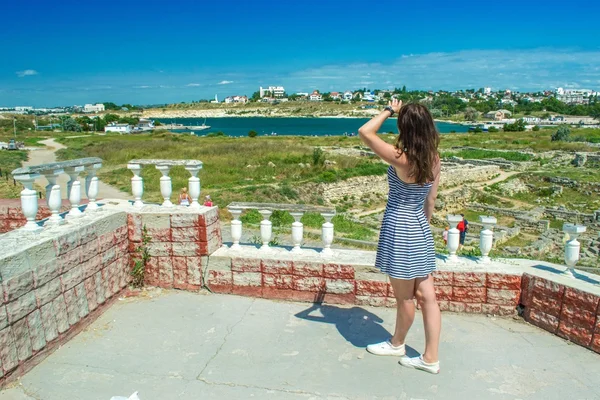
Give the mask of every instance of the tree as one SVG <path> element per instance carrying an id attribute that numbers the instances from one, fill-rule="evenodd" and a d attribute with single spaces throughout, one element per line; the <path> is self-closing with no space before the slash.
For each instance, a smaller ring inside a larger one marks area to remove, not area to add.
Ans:
<path id="1" fill-rule="evenodd" d="M 255 102 L 260 100 L 261 96 L 259 91 L 257 91 L 253 93 L 249 100 L 252 102 Z"/>
<path id="2" fill-rule="evenodd" d="M 119 120 L 119 116 L 115 114 L 106 114 L 103 119 L 106 124 L 113 123 L 111 122 L 116 122 Z"/>
<path id="3" fill-rule="evenodd" d="M 478 119 L 479 115 L 479 113 L 475 108 L 471 107 L 467 107 L 465 110 L 464 114 L 465 120 L 474 121 L 475 121 Z"/>
<path id="4" fill-rule="evenodd" d="M 69 117 L 69 118 L 64 119 L 62 125 L 63 131 L 78 132 L 82 131 L 81 125 L 78 124 L 74 119 Z"/>
<path id="5" fill-rule="evenodd" d="M 432 117 L 437 118 L 441 117 L 443 113 L 442 112 L 440 109 L 432 108 L 434 109 L 430 109 L 430 114 L 431 112 Z"/>
<path id="6" fill-rule="evenodd" d="M 106 102 L 102 104 L 104 105 L 106 110 L 120 110 L 121 108 L 121 107 L 112 102 Z"/>
<path id="7" fill-rule="evenodd" d="M 552 133 L 551 140 L 554 141 L 569 141 L 571 132 L 569 128 L 569 127 L 563 125 L 559 127 L 557 131 L 553 134 Z"/>
<path id="8" fill-rule="evenodd" d="M 253 138 L 257 136 L 259 134 L 254 130 L 250 130 L 248 133 L 248 137 Z"/>
<path id="9" fill-rule="evenodd" d="M 504 127 L 504 131 L 507 132 L 518 132 L 525 131 L 526 127 L 525 123 L 523 119 L 520 119 L 511 124 L 506 124 Z"/>

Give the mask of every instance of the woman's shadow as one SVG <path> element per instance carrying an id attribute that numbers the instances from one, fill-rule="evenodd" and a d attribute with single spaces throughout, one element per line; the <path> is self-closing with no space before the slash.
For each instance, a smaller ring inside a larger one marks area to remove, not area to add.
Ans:
<path id="1" fill-rule="evenodd" d="M 319 293 L 311 307 L 294 315 L 298 318 L 316 322 L 334 324 L 341 335 L 354 346 L 363 348 L 370 344 L 384 341 L 389 339 L 391 335 L 381 324 L 384 320 L 376 315 L 360 307 L 343 308 L 330 305 L 321 304 L 325 294 Z M 322 315 L 310 315 L 318 312 Z"/>

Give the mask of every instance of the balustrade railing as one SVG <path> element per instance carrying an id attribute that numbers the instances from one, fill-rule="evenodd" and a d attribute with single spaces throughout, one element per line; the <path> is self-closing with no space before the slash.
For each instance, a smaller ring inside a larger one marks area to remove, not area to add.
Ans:
<path id="1" fill-rule="evenodd" d="M 34 189 L 34 182 L 44 176 L 49 184 L 45 187 L 47 204 L 51 214 L 44 225 L 53 226 L 62 224 L 66 221 L 60 216 L 60 210 L 62 205 L 61 188 L 58 182 L 58 177 L 62 174 L 67 174 L 70 178 L 66 188 L 71 208 L 65 218 L 77 218 L 83 214 L 80 208 L 81 198 L 81 183 L 78 176 L 85 172 L 87 175 L 85 181 L 85 188 L 88 201 L 85 211 L 93 211 L 97 209 L 98 184 L 97 171 L 102 165 L 102 159 L 95 157 L 91 157 L 24 167 L 12 171 L 13 178 L 25 187 L 21 193 L 21 201 L 22 211 L 27 221 L 22 229 L 35 232 L 43 228 L 35 222 L 38 209 L 38 198 L 37 193 Z"/>
<path id="2" fill-rule="evenodd" d="M 251 203 L 233 202 L 226 207 L 232 215 L 233 219 L 231 222 L 232 249 L 239 249 L 242 236 L 242 222 L 240 218 L 243 212 L 247 210 L 257 210 L 264 219 L 260 222 L 260 229 L 262 245 L 260 249 L 267 252 L 270 248 L 269 243 L 272 239 L 273 233 L 272 224 L 270 217 L 274 211 L 284 211 L 289 212 L 294 219 L 291 228 L 291 236 L 293 247 L 291 251 L 295 253 L 302 251 L 302 245 L 304 233 L 304 226 L 301 219 L 305 213 L 319 213 L 325 220 L 321 227 L 323 247 L 322 253 L 327 256 L 332 254 L 331 246 L 334 239 L 334 226 L 331 221 L 336 213 L 334 208 L 289 204 Z"/>
<path id="3" fill-rule="evenodd" d="M 142 198 L 144 192 L 143 181 L 141 174 L 142 167 L 145 165 L 153 165 L 160 171 L 162 175 L 160 179 L 160 191 L 163 198 L 162 206 L 167 207 L 174 206 L 170 199 L 172 194 L 172 183 L 169 175 L 171 167 L 178 166 L 184 166 L 191 176 L 188 180 L 188 191 L 191 201 L 190 207 L 195 208 L 201 207 L 198 201 L 201 190 L 200 180 L 198 174 L 203 165 L 202 161 L 194 160 L 174 160 L 152 159 L 134 159 L 127 164 L 127 168 L 132 171 L 133 175 L 131 180 L 132 186 L 132 193 L 134 197 L 134 206 L 140 207 L 144 205 Z"/>

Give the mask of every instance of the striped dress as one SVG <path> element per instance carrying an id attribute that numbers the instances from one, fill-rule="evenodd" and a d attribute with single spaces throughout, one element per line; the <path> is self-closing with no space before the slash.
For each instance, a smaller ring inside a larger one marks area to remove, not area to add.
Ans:
<path id="1" fill-rule="evenodd" d="M 435 270 L 435 257 L 434 242 L 430 227 L 424 212 L 424 203 L 432 185 L 430 182 L 423 185 L 403 182 L 397 175 L 394 167 L 390 166 L 388 170 L 389 195 L 382 223 L 376 257 L 375 266 L 392 278 L 408 280 L 426 276 Z"/>

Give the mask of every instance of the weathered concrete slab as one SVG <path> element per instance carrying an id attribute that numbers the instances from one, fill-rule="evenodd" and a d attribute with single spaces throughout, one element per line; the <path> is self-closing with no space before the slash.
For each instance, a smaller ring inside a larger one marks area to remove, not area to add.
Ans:
<path id="1" fill-rule="evenodd" d="M 0 399 L 109 399 L 114 395 L 129 395 L 137 390 L 142 400 L 189 398 L 226 399 L 254 397 L 264 399 L 366 399 L 375 398 L 398 399 L 544 399 L 591 399 L 600 397 L 597 379 L 600 373 L 600 359 L 598 355 L 519 321 L 464 315 L 444 314 L 441 351 L 442 373 L 436 376 L 400 367 L 395 358 L 375 357 L 365 352 L 364 346 L 372 341 L 385 339 L 394 327 L 394 310 L 363 307 L 317 306 L 220 295 L 193 294 L 184 292 L 168 292 L 156 297 L 123 300 L 110 309 L 85 331 L 49 357 L 20 380 L 22 386 L 0 393 Z M 423 347 L 422 324 L 418 315 L 407 342 L 412 348 L 421 351 Z"/>

